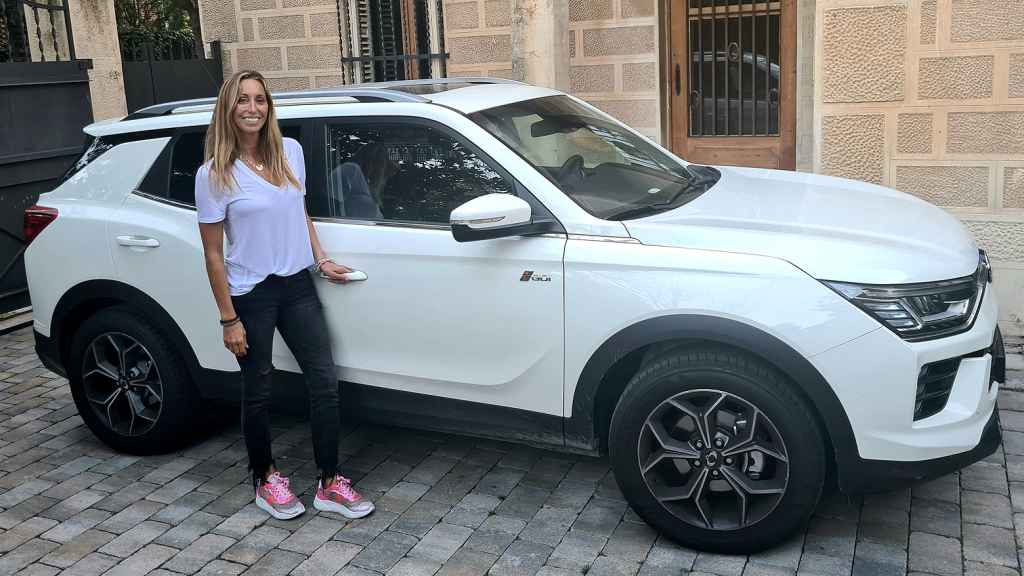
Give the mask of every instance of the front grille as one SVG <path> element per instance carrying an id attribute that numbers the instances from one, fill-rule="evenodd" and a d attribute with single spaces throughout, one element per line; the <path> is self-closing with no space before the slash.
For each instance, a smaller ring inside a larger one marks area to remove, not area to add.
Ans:
<path id="1" fill-rule="evenodd" d="M 921 369 L 918 380 L 915 402 L 914 421 L 924 419 L 940 412 L 945 406 L 954 383 L 961 359 L 960 357 L 927 364 Z"/>

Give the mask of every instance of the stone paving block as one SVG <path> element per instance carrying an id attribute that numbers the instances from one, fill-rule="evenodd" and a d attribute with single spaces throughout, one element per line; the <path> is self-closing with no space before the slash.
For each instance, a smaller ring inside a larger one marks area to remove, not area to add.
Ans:
<path id="1" fill-rule="evenodd" d="M 0 529 L 4 530 L 8 530 L 21 523 L 37 515 L 42 511 L 50 508 L 58 502 L 46 497 L 37 495 L 22 502 L 13 508 L 0 512 Z"/>
<path id="2" fill-rule="evenodd" d="M 117 564 L 119 559 L 98 553 L 91 553 L 64 571 L 61 576 L 98 576 L 105 573 Z"/>
<path id="3" fill-rule="evenodd" d="M 906 568 L 906 551 L 905 547 L 870 542 L 858 541 L 854 559 L 853 574 L 858 575 L 865 575 L 874 574 L 879 576 L 888 575 L 904 575 Z"/>
<path id="4" fill-rule="evenodd" d="M 278 548 L 308 555 L 312 553 L 328 541 L 341 529 L 341 525 L 336 521 L 328 518 L 318 516 L 313 518 L 284 541 L 278 545 Z"/>
<path id="5" fill-rule="evenodd" d="M 1007 475 L 1009 482 L 1017 482 L 1024 481 L 1024 456 L 1020 455 L 1013 455 L 1007 454 L 1005 457 L 1005 462 Z"/>
<path id="6" fill-rule="evenodd" d="M 541 544 L 524 540 L 515 540 L 499 558 L 489 571 L 489 576 L 532 576 L 539 571 L 553 551 L 551 547 Z"/>
<path id="7" fill-rule="evenodd" d="M 472 550 L 463 546 L 450 560 L 444 564 L 438 572 L 438 576 L 484 576 L 490 568 L 498 559 L 498 555 Z"/>
<path id="8" fill-rule="evenodd" d="M 611 535 L 619 523 L 625 510 L 625 505 L 615 501 L 599 500 L 595 498 L 588 503 L 573 524 L 573 529 L 607 537 Z"/>
<path id="9" fill-rule="evenodd" d="M 378 510 L 369 516 L 350 522 L 334 535 L 334 539 L 360 545 L 367 545 L 400 517 L 395 513 Z"/>
<path id="10" fill-rule="evenodd" d="M 404 477 L 404 481 L 414 483 L 430 486 L 436 483 L 442 478 L 458 463 L 458 459 L 432 455 L 421 462 Z"/>
<path id="11" fill-rule="evenodd" d="M 192 468 L 200 462 L 192 458 L 178 457 L 160 466 L 141 478 L 140 481 L 147 482 L 159 485 L 166 485 Z"/>
<path id="12" fill-rule="evenodd" d="M 640 563 L 645 560 L 658 535 L 654 529 L 645 524 L 639 524 L 623 522 L 616 529 L 610 538 L 602 553 L 607 556 Z"/>
<path id="13" fill-rule="evenodd" d="M 325 543 L 290 573 L 294 576 L 319 576 L 333 574 L 337 572 L 346 565 L 362 550 L 361 546 L 339 541 L 330 541 Z"/>
<path id="14" fill-rule="evenodd" d="M 100 524 L 98 528 L 107 531 L 120 534 L 129 530 L 138 524 L 148 519 L 160 509 L 164 506 L 162 504 L 142 500 L 134 503 L 125 508 Z"/>
<path id="15" fill-rule="evenodd" d="M 446 523 L 471 528 L 477 528 L 490 516 L 491 512 L 471 510 L 459 507 L 455 507 L 441 520 Z"/>
<path id="16" fill-rule="evenodd" d="M 961 535 L 961 511 L 958 505 L 944 501 L 924 499 L 915 499 L 912 506 L 911 521 L 911 530 L 941 535 L 958 539 Z"/>
<path id="17" fill-rule="evenodd" d="M 577 531 L 569 531 L 554 550 L 546 562 L 552 566 L 582 573 L 591 566 L 607 542 L 607 538 Z"/>
<path id="18" fill-rule="evenodd" d="M 59 546 L 58 544 L 37 538 L 32 538 L 0 557 L 0 574 L 13 574 L 35 562 Z"/>
<path id="19" fill-rule="evenodd" d="M 250 494 L 253 493 L 251 483 L 249 480 L 250 475 L 246 465 L 240 465 L 227 468 L 198 487 L 198 491 L 212 494 L 220 496 L 232 489 L 244 484 L 248 489 Z"/>
<path id="20" fill-rule="evenodd" d="M 151 521 L 144 521 L 123 533 L 99 550 L 102 553 L 122 558 L 130 556 L 154 540 L 168 529 L 169 525 Z"/>
<path id="21" fill-rule="evenodd" d="M 549 452 L 549 454 L 537 460 L 520 482 L 523 485 L 531 486 L 549 490 L 554 490 L 564 478 L 573 465 L 573 461 L 564 459 L 560 457 L 553 457 Z"/>
<path id="22" fill-rule="evenodd" d="M 37 479 L 41 476 L 56 468 L 55 466 L 37 461 L 6 473 L 3 477 L 0 477 L 0 490 L 6 491 L 16 487 L 32 479 Z"/>
<path id="23" fill-rule="evenodd" d="M 1012 516 L 1012 506 L 1009 498 L 1003 495 L 969 491 L 963 491 L 962 496 L 962 516 L 965 523 L 985 524 L 1009 529 L 1013 529 Z"/>
<path id="24" fill-rule="evenodd" d="M 1024 433 L 1014 431 L 1004 430 L 1002 434 L 1004 453 L 1008 455 L 1013 454 L 1019 455 L 1024 454 Z"/>
<path id="25" fill-rule="evenodd" d="M 757 562 L 758 564 L 779 567 L 794 571 L 798 569 L 803 549 L 805 537 L 804 533 L 798 533 L 784 542 L 774 548 L 753 554 L 749 557 L 751 562 Z M 663 540 L 659 540 L 659 545 L 662 541 Z"/>
<path id="26" fill-rule="evenodd" d="M 171 503 L 152 516 L 151 519 L 161 522 L 176 526 L 211 502 L 216 497 L 210 494 L 196 491 L 192 491 Z"/>
<path id="27" fill-rule="evenodd" d="M 250 504 L 229 517 L 214 529 L 214 532 L 237 539 L 241 539 L 250 532 L 267 521 L 270 516 L 254 504 Z"/>
<path id="28" fill-rule="evenodd" d="M 204 567 L 198 572 L 198 576 L 236 576 L 243 573 L 248 567 L 244 565 L 234 563 L 221 560 L 215 560 Z"/>
<path id="29" fill-rule="evenodd" d="M 813 517 L 806 536 L 804 549 L 806 553 L 812 553 L 839 558 L 853 558 L 858 524 L 833 518 Z"/>
<path id="30" fill-rule="evenodd" d="M 58 569 L 37 563 L 30 565 L 18 573 L 17 576 L 57 576 L 61 571 Z"/>
<path id="31" fill-rule="evenodd" d="M 385 576 L 432 576 L 440 569 L 441 564 L 425 558 L 415 557 L 410 556 L 402 559 L 389 570 L 387 571 Z"/>
<path id="32" fill-rule="evenodd" d="M 61 523 L 42 534 L 42 538 L 60 543 L 67 542 L 108 519 L 112 515 L 108 512 L 94 509 L 87 509 Z"/>
<path id="33" fill-rule="evenodd" d="M 983 492 L 987 492 L 1008 495 L 1006 470 L 1003 466 L 985 462 L 978 462 L 960 471 L 962 489 Z"/>
<path id="34" fill-rule="evenodd" d="M 773 565 L 763 564 L 755 560 L 749 560 L 744 569 L 743 576 L 793 576 L 796 572 L 791 569 Z M 643 575 L 644 571 L 642 567 L 640 574 Z"/>
<path id="35" fill-rule="evenodd" d="M 129 466 L 136 463 L 141 460 L 141 457 L 128 455 L 118 455 L 95 466 L 90 470 L 94 473 L 108 475 L 115 474 L 123 470 Z"/>
<path id="36" fill-rule="evenodd" d="M 264 556 L 255 564 L 243 573 L 248 576 L 275 576 L 287 574 L 304 561 L 306 557 L 297 553 L 274 549 Z"/>
<path id="37" fill-rule="evenodd" d="M 574 511 L 560 508 L 543 507 L 528 523 L 519 535 L 521 539 L 545 544 L 558 543 L 573 524 L 577 517 Z M 590 530 L 585 525 L 581 531 L 594 533 L 598 535 L 605 535 Z"/>
<path id="38" fill-rule="evenodd" d="M 1013 531 L 992 526 L 965 523 L 963 533 L 963 559 L 1018 568 L 1015 540 Z"/>
<path id="39" fill-rule="evenodd" d="M 398 532 L 386 531 L 376 538 L 353 558 L 351 563 L 356 566 L 378 572 L 386 572 L 408 553 L 417 542 L 415 537 Z"/>
<path id="40" fill-rule="evenodd" d="M 466 527 L 443 523 L 438 523 L 408 552 L 410 557 L 422 558 L 438 564 L 443 564 L 465 543 L 474 531 Z"/>
<path id="41" fill-rule="evenodd" d="M 165 532 L 156 540 L 157 544 L 183 549 L 207 532 L 218 526 L 224 521 L 222 517 L 200 511 L 194 513 L 181 523 Z"/>
<path id="42" fill-rule="evenodd" d="M 939 500 L 956 504 L 960 504 L 960 500 L 959 475 L 955 472 L 912 488 L 912 494 L 914 498 L 918 498 Z"/>
<path id="43" fill-rule="evenodd" d="M 146 496 L 147 500 L 158 502 L 165 504 L 169 504 L 186 495 L 202 483 L 198 477 L 181 476 Z"/>
<path id="44" fill-rule="evenodd" d="M 605 459 L 591 458 L 586 458 L 575 463 L 566 475 L 566 479 L 573 481 L 598 483 L 606 476 L 609 471 L 609 467 L 608 463 Z"/>
<path id="45" fill-rule="evenodd" d="M 247 483 L 243 483 L 235 486 L 221 495 L 215 500 L 203 509 L 207 512 L 223 516 L 231 516 L 248 505 L 253 503 L 255 498 L 255 494 L 251 484 Z"/>
<path id="46" fill-rule="evenodd" d="M 282 529 L 264 525 L 251 532 L 222 554 L 223 559 L 246 565 L 250 565 L 287 538 L 291 533 Z"/>
<path id="47" fill-rule="evenodd" d="M 76 515 L 106 497 L 100 492 L 88 490 L 82 490 L 76 494 L 67 498 L 48 509 L 40 513 L 40 515 L 57 521 L 62 522 Z"/>
<path id="48" fill-rule="evenodd" d="M 400 514 L 404 512 L 430 489 L 429 485 L 415 483 L 404 481 L 400 481 L 392 487 L 379 499 L 375 501 L 376 510 L 383 510 Z"/>
<path id="49" fill-rule="evenodd" d="M 909 570 L 945 576 L 958 576 L 962 574 L 962 563 L 961 544 L 959 540 L 936 535 L 919 532 L 912 532 L 909 541 Z"/>
<path id="50" fill-rule="evenodd" d="M 1019 571 L 1012 568 L 997 565 L 972 562 L 969 561 L 965 563 L 965 576 L 1019 576 Z"/>
<path id="51" fill-rule="evenodd" d="M 511 468 L 495 467 L 481 479 L 476 489 L 478 492 L 503 498 L 507 497 L 525 474 L 523 470 Z"/>
<path id="52" fill-rule="evenodd" d="M 126 509 L 144 498 L 159 487 L 154 484 L 139 482 L 133 482 L 125 487 L 115 489 L 116 491 L 96 504 L 94 507 L 116 513 Z M 146 502 L 150 505 L 157 505 L 160 503 Z"/>
<path id="53" fill-rule="evenodd" d="M 460 462 L 439 481 L 434 484 L 431 488 L 422 498 L 424 500 L 454 505 L 473 489 L 485 474 L 486 468 L 464 462 Z"/>
<path id="54" fill-rule="evenodd" d="M 87 530 L 59 546 L 42 559 L 44 563 L 62 568 L 69 567 L 113 540 L 116 535 L 97 530 Z"/>
<path id="55" fill-rule="evenodd" d="M 101 459 L 88 456 L 81 456 L 62 465 L 41 477 L 42 479 L 61 483 L 103 462 Z"/>
<path id="56" fill-rule="evenodd" d="M 45 496 L 60 500 L 68 499 L 91 487 L 92 485 L 104 480 L 106 476 L 95 472 L 87 471 L 76 475 L 48 489 L 42 493 Z M 93 491 L 96 493 L 102 493 L 99 491 Z"/>
<path id="57" fill-rule="evenodd" d="M 853 557 L 843 558 L 838 558 L 811 552 L 803 554 L 797 574 L 801 576 L 805 575 L 812 576 L 830 576 L 835 575 L 850 574 L 852 570 Z"/>
<path id="58" fill-rule="evenodd" d="M 515 487 L 506 499 L 502 500 L 496 511 L 500 514 L 528 521 L 538 512 L 551 495 L 549 490 L 521 484 Z"/>
<path id="59" fill-rule="evenodd" d="M 205 534 L 164 564 L 164 568 L 178 573 L 191 575 L 197 572 L 234 544 L 235 540 L 231 538 L 214 534 Z"/>
<path id="60" fill-rule="evenodd" d="M 375 491 L 385 492 L 389 490 L 398 482 L 411 472 L 411 467 L 397 463 L 391 460 L 386 460 L 359 481 L 356 485 L 357 489 Z"/>
<path id="61" fill-rule="evenodd" d="M 391 525 L 391 530 L 408 534 L 418 537 L 422 537 L 452 509 L 450 504 L 424 500 L 420 500 L 414 504 Z"/>
<path id="62" fill-rule="evenodd" d="M 0 495 L 0 508 L 11 508 L 28 499 L 46 490 L 55 485 L 55 482 L 38 479 L 32 479 L 9 490 Z"/>
<path id="63" fill-rule="evenodd" d="M 56 521 L 44 518 L 34 517 L 26 520 L 0 535 L 0 554 L 8 553 L 22 545 L 24 543 L 42 534 L 57 525 Z"/>

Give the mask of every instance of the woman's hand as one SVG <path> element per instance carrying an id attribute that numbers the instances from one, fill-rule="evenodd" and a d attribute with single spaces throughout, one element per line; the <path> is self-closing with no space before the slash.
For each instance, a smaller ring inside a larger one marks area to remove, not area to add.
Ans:
<path id="1" fill-rule="evenodd" d="M 348 282 L 344 275 L 352 271 L 353 270 L 343 265 L 340 265 L 331 261 L 326 261 L 320 267 L 320 271 L 330 282 L 344 284 Z"/>
<path id="2" fill-rule="evenodd" d="M 226 348 L 238 357 L 246 356 L 248 346 L 246 339 L 246 333 L 243 324 L 239 321 L 223 328 L 223 340 Z"/>

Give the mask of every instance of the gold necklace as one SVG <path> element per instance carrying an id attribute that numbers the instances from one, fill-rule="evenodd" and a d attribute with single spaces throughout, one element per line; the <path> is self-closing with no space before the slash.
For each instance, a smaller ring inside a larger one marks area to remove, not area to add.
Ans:
<path id="1" fill-rule="evenodd" d="M 243 162 L 255 169 L 256 171 L 261 172 L 264 170 L 265 166 L 262 162 L 256 162 L 255 160 L 247 159 L 243 156 Z"/>

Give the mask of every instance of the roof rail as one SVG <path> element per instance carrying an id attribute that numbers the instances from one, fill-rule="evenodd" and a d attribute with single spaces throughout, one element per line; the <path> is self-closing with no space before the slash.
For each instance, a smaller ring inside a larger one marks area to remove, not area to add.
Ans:
<path id="1" fill-rule="evenodd" d="M 290 92 L 285 92 L 273 95 L 275 101 L 289 105 L 322 103 L 323 98 L 350 98 L 360 102 L 415 102 L 419 103 L 428 102 L 425 98 L 417 95 L 399 91 L 380 88 L 364 88 L 359 84 L 348 87 Z M 162 116 L 172 113 L 179 109 L 192 109 L 188 111 L 199 111 L 198 107 L 213 106 L 217 99 L 212 97 L 157 104 L 139 110 L 125 117 L 124 121 Z"/>
<path id="2" fill-rule="evenodd" d="M 425 85 L 464 84 L 523 84 L 516 80 L 493 77 L 445 77 L 447 78 L 427 79 L 403 80 L 358 84 L 351 86 L 389 88 L 396 88 Z"/>

